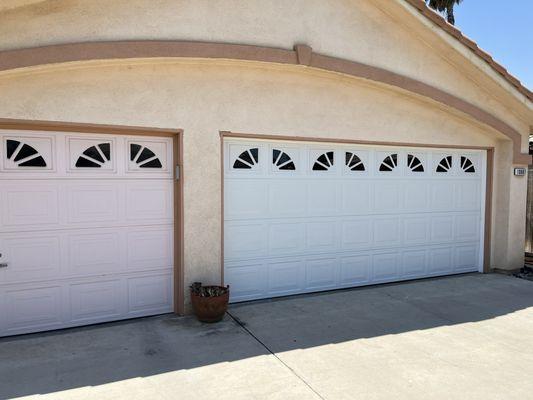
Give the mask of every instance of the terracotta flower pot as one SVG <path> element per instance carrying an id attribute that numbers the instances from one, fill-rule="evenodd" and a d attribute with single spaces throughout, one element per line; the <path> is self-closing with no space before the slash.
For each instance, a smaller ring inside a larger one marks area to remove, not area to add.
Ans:
<path id="1" fill-rule="evenodd" d="M 228 307 L 229 297 L 229 287 L 228 285 L 226 293 L 219 296 L 211 297 L 206 297 L 196 294 L 191 288 L 191 299 L 193 310 L 197 318 L 202 322 L 213 323 L 222 320 Z"/>

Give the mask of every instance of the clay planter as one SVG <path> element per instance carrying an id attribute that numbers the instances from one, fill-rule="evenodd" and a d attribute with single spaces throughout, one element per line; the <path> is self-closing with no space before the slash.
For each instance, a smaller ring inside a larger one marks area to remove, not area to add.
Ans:
<path id="1" fill-rule="evenodd" d="M 206 286 L 202 288 L 218 288 L 225 291 L 224 294 L 217 296 L 203 296 L 197 293 L 199 292 L 191 287 L 191 299 L 193 310 L 199 321 L 210 323 L 218 322 L 223 319 L 228 306 L 229 298 L 229 287 L 213 286 Z"/>

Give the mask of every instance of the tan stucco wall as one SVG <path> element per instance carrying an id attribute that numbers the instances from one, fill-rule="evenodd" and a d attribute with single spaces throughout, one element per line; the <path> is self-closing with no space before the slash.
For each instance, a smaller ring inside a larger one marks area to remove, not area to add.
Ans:
<path id="1" fill-rule="evenodd" d="M 492 79 L 466 59 L 480 62 L 472 52 L 465 58 L 443 41 L 434 30 L 419 21 L 422 16 L 410 14 L 402 0 L 280 0 L 266 1 L 218 0 L 159 0 L 154 2 L 143 0 L 48 0 L 0 13 L 0 49 L 11 49 L 60 43 L 111 40 L 154 39 L 190 40 L 262 45 L 289 49 L 296 43 L 310 44 L 316 52 L 378 66 L 422 81 L 454 94 L 493 113 L 523 134 L 523 144 L 525 152 L 529 125 L 533 123 L 533 110 L 530 102 L 521 101 L 495 82 L 498 74 L 492 72 Z"/>
<path id="2" fill-rule="evenodd" d="M 61 67 L 37 73 L 12 74 L 0 78 L 0 108 L 2 117 L 146 126 L 184 129 L 184 173 L 185 285 L 193 281 L 218 282 L 220 278 L 221 234 L 221 172 L 219 131 L 288 135 L 337 139 L 374 140 L 415 143 L 495 147 L 497 173 L 494 184 L 495 206 L 493 216 L 493 268 L 516 268 L 523 253 L 525 200 L 525 181 L 511 176 L 511 142 L 488 129 L 439 105 L 360 80 L 294 66 L 285 67 L 262 64 L 227 62 L 155 62 L 144 63 L 104 64 L 72 68 Z"/>

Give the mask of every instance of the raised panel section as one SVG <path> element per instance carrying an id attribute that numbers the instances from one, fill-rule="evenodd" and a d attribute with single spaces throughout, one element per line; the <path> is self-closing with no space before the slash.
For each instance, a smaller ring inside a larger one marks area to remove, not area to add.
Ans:
<path id="1" fill-rule="evenodd" d="M 353 181 L 351 180 L 342 184 L 342 214 L 360 215 L 370 212 L 371 206 L 371 184 L 366 181 Z"/>
<path id="2" fill-rule="evenodd" d="M 306 265 L 306 290 L 312 290 L 321 289 L 334 287 L 336 284 L 336 259 L 320 258 L 322 259 L 307 260 Z"/>
<path id="3" fill-rule="evenodd" d="M 274 182 L 269 184 L 269 195 L 268 199 L 269 203 L 270 216 L 275 217 L 288 217 L 301 216 L 306 214 L 307 194 L 307 185 L 303 182 Z"/>
<path id="4" fill-rule="evenodd" d="M 470 214 L 466 215 L 460 215 L 456 216 L 455 229 L 455 239 L 459 241 L 475 241 L 479 240 L 481 234 L 480 231 L 480 216 L 476 214 Z"/>
<path id="5" fill-rule="evenodd" d="M 5 225 L 3 230 L 9 227 L 18 227 L 30 225 L 59 224 L 58 187 L 52 183 L 48 184 L 37 183 L 28 180 L 26 184 L 9 185 L 11 184 L 0 183 L 0 188 L 3 193 L 3 200 L 1 205 L 3 221 Z"/>
<path id="6" fill-rule="evenodd" d="M 6 290 L 5 294 L 6 308 L 6 333 L 11 333 L 13 334 L 30 330 L 36 330 L 51 329 L 59 326 L 63 321 L 61 303 L 61 287 L 57 286 L 51 287 L 35 287 L 22 289 Z"/>
<path id="7" fill-rule="evenodd" d="M 406 217 L 403 222 L 403 228 L 404 234 L 403 240 L 404 244 L 409 245 L 424 244 L 429 242 L 429 218 L 426 216 L 422 216 L 418 217 Z"/>
<path id="8" fill-rule="evenodd" d="M 297 292 L 303 289 L 304 266 L 302 261 L 287 261 L 273 262 L 269 264 L 268 282 L 269 284 L 269 292 L 279 294 L 288 294 Z"/>
<path id="9" fill-rule="evenodd" d="M 450 211 L 454 210 L 455 206 L 454 199 L 454 189 L 455 187 L 453 181 L 448 181 L 443 178 L 442 180 L 436 180 L 432 182 L 431 189 L 431 207 L 433 211 Z"/>
<path id="10" fill-rule="evenodd" d="M 267 255 L 267 232 L 265 224 L 261 223 L 252 224 L 248 223 L 242 223 L 232 222 L 226 224 L 225 230 L 224 251 L 224 255 L 229 259 L 252 258 L 262 257 Z"/>
<path id="11" fill-rule="evenodd" d="M 268 238 L 269 248 L 269 252 L 272 256 L 276 256 L 296 253 L 300 253 L 304 251 L 305 227 L 302 223 L 296 222 L 290 223 L 279 223 L 271 224 L 269 228 L 269 234 Z"/>
<path id="12" fill-rule="evenodd" d="M 374 254 L 372 261 L 372 276 L 373 280 L 377 282 L 382 281 L 389 281 L 397 279 L 399 277 L 398 270 L 398 253 L 388 253 L 386 254 Z"/>
<path id="13" fill-rule="evenodd" d="M 317 251 L 334 251 L 336 248 L 337 239 L 336 230 L 337 225 L 335 221 L 324 221 L 322 222 L 311 222 L 306 225 L 307 239 L 307 250 L 314 252 Z"/>
<path id="14" fill-rule="evenodd" d="M 142 270 L 171 267 L 173 263 L 172 258 L 172 246 L 173 236 L 171 228 L 166 228 L 159 230 L 138 230 L 129 232 L 127 236 L 128 256 L 128 270 Z"/>
<path id="15" fill-rule="evenodd" d="M 149 314 L 159 312 L 170 312 L 172 309 L 172 287 L 170 274 L 162 274 L 162 275 L 138 277 L 128 279 L 127 285 L 128 291 L 128 310 L 130 314 Z"/>
<path id="16" fill-rule="evenodd" d="M 466 211 L 477 210 L 480 208 L 481 198 L 480 182 L 468 180 L 468 181 L 457 182 L 455 191 L 456 199 L 456 210 Z"/>
<path id="17" fill-rule="evenodd" d="M 309 182 L 308 187 L 307 199 L 308 205 L 308 212 L 310 216 L 333 215 L 338 213 L 338 186 L 336 182 L 329 182 L 320 180 L 316 182 Z"/>
<path id="18" fill-rule="evenodd" d="M 72 223 L 112 222 L 117 222 L 119 219 L 118 211 L 119 197 L 119 189 L 117 184 L 102 184 L 81 183 L 67 186 L 68 200 L 68 221 Z"/>
<path id="19" fill-rule="evenodd" d="M 371 265 L 372 261 L 370 256 L 366 255 L 358 255 L 360 256 L 343 257 L 340 261 L 340 275 L 339 280 L 341 286 L 354 286 L 366 283 L 370 281 L 371 269 Z"/>
<path id="20" fill-rule="evenodd" d="M 478 271 L 480 267 L 479 262 L 479 248 L 477 244 L 470 245 L 458 246 L 455 249 L 455 271 L 462 272 Z"/>
<path id="21" fill-rule="evenodd" d="M 445 248 L 430 249 L 430 261 L 428 267 L 428 272 L 431 274 L 444 274 L 451 273 L 453 270 L 452 261 L 453 263 L 453 251 L 451 247 Z"/>
<path id="22" fill-rule="evenodd" d="M 262 181 L 237 180 L 235 181 L 227 181 L 224 188 L 225 200 L 224 204 L 225 214 L 225 218 L 229 220 L 232 219 L 259 218 L 264 217 L 268 211 L 268 199 L 266 182 Z"/>
<path id="23" fill-rule="evenodd" d="M 411 182 L 408 181 L 403 184 L 404 202 L 404 209 L 411 212 L 415 211 L 417 212 L 424 211 L 428 210 L 429 206 L 429 189 L 430 185 L 426 182 L 419 182 L 421 181 Z"/>
<path id="24" fill-rule="evenodd" d="M 121 253 L 119 233 L 115 232 L 109 233 L 102 232 L 95 234 L 75 234 L 70 236 L 68 243 L 69 255 L 67 267 L 69 275 L 78 276 L 88 276 L 98 274 L 109 274 L 119 272 L 122 268 L 120 263 L 121 259 L 120 257 Z"/>
<path id="25" fill-rule="evenodd" d="M 0 249 L 3 253 L 3 260 L 8 263 L 9 267 L 4 270 L 5 282 L 18 282 L 37 281 L 56 278 L 60 277 L 61 264 L 60 261 L 60 242 L 58 237 L 33 237 L 12 237 L 6 238 L 3 242 L 4 249 Z"/>
<path id="26" fill-rule="evenodd" d="M 171 181 L 166 180 L 151 182 L 137 182 L 128 184 L 126 188 L 126 201 L 127 219 L 130 221 L 153 220 L 165 220 L 170 221 L 173 217 L 173 186 Z"/>
<path id="27" fill-rule="evenodd" d="M 415 250 L 407 251 L 403 252 L 402 257 L 402 264 L 401 273 L 403 278 L 418 277 L 425 275 L 427 268 L 427 252 L 424 248 L 423 250 Z"/>
<path id="28" fill-rule="evenodd" d="M 342 247 L 345 249 L 353 249 L 365 247 L 371 245 L 372 241 L 372 222 L 370 218 L 366 217 L 345 220 L 341 223 Z"/>
<path id="29" fill-rule="evenodd" d="M 453 216 L 441 216 L 439 217 L 433 217 L 431 220 L 431 240 L 438 243 L 452 241 L 454 234 L 454 222 Z"/>
<path id="30" fill-rule="evenodd" d="M 374 244 L 377 246 L 389 246 L 396 245 L 400 243 L 400 237 L 399 218 L 385 218 L 379 217 L 373 219 L 374 225 Z"/>
<path id="31" fill-rule="evenodd" d="M 373 203 L 374 207 L 374 211 L 380 213 L 389 213 L 396 212 L 400 209 L 401 205 L 400 186 L 398 182 L 394 181 L 380 181 L 376 180 L 374 184 L 374 199 Z"/>
<path id="32" fill-rule="evenodd" d="M 232 300 L 244 300 L 254 298 L 258 298 L 264 295 L 267 289 L 267 270 L 266 266 L 260 263 L 251 263 L 249 264 L 226 265 L 224 280 L 225 284 L 231 285 L 230 296 Z"/>
<path id="33" fill-rule="evenodd" d="M 72 322 L 89 322 L 95 320 L 104 320 L 119 316 L 121 312 L 121 299 L 123 297 L 119 279 L 110 281 L 101 281 L 86 283 L 79 283 L 70 285 L 69 289 L 70 293 L 70 306 Z"/>

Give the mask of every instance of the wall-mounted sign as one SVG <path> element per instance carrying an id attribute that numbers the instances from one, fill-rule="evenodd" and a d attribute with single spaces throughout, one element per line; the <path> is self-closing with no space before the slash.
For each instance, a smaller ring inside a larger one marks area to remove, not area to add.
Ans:
<path id="1" fill-rule="evenodd" d="M 517 176 L 525 176 L 527 171 L 526 170 L 525 168 L 514 168 L 514 175 Z"/>

